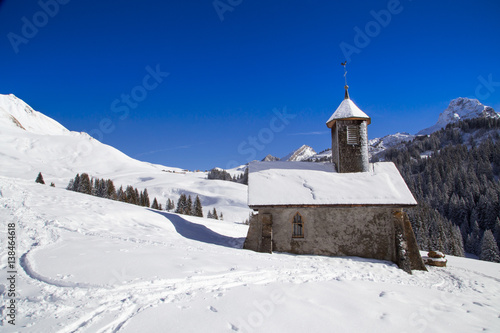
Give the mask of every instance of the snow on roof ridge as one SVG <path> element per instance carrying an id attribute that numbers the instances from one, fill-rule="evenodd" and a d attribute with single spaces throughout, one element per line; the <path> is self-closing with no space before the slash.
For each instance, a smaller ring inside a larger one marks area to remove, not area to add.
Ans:
<path id="1" fill-rule="evenodd" d="M 328 120 L 327 125 L 333 121 L 342 119 L 357 118 L 365 118 L 369 120 L 371 118 L 367 114 L 362 111 L 351 99 L 344 99 L 340 104 L 336 110 Z"/>

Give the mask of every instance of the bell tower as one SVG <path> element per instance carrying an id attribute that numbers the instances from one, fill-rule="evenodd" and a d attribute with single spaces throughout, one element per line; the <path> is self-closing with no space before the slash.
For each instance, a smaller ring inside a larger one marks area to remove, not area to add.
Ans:
<path id="1" fill-rule="evenodd" d="M 350 100 L 347 83 L 346 82 L 344 99 L 326 123 L 327 127 L 331 129 L 332 147 L 332 161 L 335 165 L 337 172 L 341 173 L 362 172 L 369 172 L 368 143 L 367 126 L 371 121 L 370 117 L 357 107 L 354 102 Z M 346 63 L 342 63 L 345 69 Z"/>

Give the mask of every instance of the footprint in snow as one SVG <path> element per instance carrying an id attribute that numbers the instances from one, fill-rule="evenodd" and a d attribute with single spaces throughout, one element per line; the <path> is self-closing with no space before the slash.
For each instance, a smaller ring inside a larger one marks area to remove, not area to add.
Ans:
<path id="1" fill-rule="evenodd" d="M 217 309 L 212 306 L 209 307 L 210 311 L 217 313 L 219 311 Z"/>

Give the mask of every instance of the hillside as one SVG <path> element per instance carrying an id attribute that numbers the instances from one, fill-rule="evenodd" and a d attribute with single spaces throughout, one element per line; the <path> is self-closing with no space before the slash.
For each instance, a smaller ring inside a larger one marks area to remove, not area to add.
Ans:
<path id="1" fill-rule="evenodd" d="M 493 250 L 497 255 L 486 254 L 492 249 L 484 248 L 484 235 L 487 230 L 492 233 L 498 246 L 500 246 L 500 181 L 500 119 L 490 118 L 477 118 L 448 124 L 446 128 L 425 137 L 420 137 L 412 141 L 387 150 L 378 157 L 395 162 L 408 185 L 419 203 L 419 207 L 409 213 L 419 244 L 423 248 L 439 248 L 448 253 L 461 254 L 461 248 L 486 260 L 500 261 L 497 248 Z"/>
<path id="2" fill-rule="evenodd" d="M 52 182 L 59 188 L 66 188 L 70 180 L 78 173 L 87 173 L 94 178 L 112 179 L 116 187 L 130 185 L 140 190 L 147 189 L 151 200 L 155 197 L 164 206 L 168 198 L 177 202 L 181 193 L 194 196 L 199 195 L 206 214 L 210 210 L 214 208 L 224 213 L 225 218 L 235 221 L 245 221 L 250 211 L 246 203 L 246 186 L 238 183 L 207 180 L 207 172 L 189 172 L 178 168 L 152 164 L 133 159 L 114 148 L 104 144 L 84 133 L 70 131 L 52 119 L 34 110 L 21 100 L 12 95 L 0 95 L 0 134 L 0 165 L 1 175 L 21 179 L 34 180 L 40 171 L 48 185 Z"/>

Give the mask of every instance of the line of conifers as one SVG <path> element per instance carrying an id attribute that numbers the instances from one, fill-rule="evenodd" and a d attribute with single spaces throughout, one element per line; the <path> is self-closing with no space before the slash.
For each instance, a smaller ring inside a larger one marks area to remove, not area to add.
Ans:
<path id="1" fill-rule="evenodd" d="M 147 189 L 140 191 L 129 184 L 123 189 L 122 185 L 117 190 L 112 180 L 106 179 L 91 178 L 86 172 L 81 174 L 77 174 L 74 178 L 70 180 L 66 188 L 68 190 L 104 198 L 123 202 L 159 210 L 163 210 L 163 206 L 159 203 L 155 197 L 151 203 Z M 179 198 L 177 204 L 177 210 L 173 199 L 168 198 L 165 207 L 165 211 L 175 211 L 175 213 L 199 217 L 203 217 L 203 208 L 198 194 L 193 202 L 191 195 L 187 196 L 183 192 Z M 218 219 L 222 220 L 223 216 L 222 212 L 219 214 L 214 206 L 213 211 L 208 211 L 207 218 Z M 40 171 L 35 181 L 41 184 L 46 184 Z M 49 184 L 54 187 L 54 183 Z"/>

